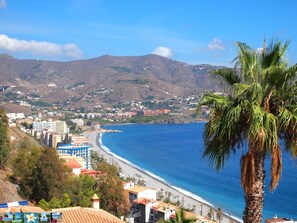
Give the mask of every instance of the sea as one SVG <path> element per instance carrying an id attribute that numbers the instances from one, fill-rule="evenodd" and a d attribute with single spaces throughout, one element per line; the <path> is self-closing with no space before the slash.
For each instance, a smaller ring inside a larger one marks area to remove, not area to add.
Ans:
<path id="1" fill-rule="evenodd" d="M 220 207 L 227 214 L 241 219 L 245 204 L 243 191 L 240 185 L 240 158 L 243 152 L 238 150 L 236 154 L 232 153 L 226 162 L 222 170 L 217 171 L 209 164 L 208 160 L 202 157 L 204 148 L 203 139 L 203 133 L 205 122 L 185 124 L 156 124 L 152 125 L 148 124 L 138 124 L 108 125 L 103 127 L 106 129 L 121 130 L 119 133 L 104 133 L 100 141 L 106 149 L 118 156 L 132 163 L 138 167 L 160 178 L 169 184 L 198 196 L 205 200 L 216 208 Z M 272 192 L 269 191 L 270 173 L 270 156 L 267 156 L 265 163 L 266 176 L 265 187 L 265 196 L 263 214 L 263 219 L 271 218 L 274 216 L 290 218 L 297 220 L 297 163 L 296 159 L 292 159 L 287 152 L 283 152 L 283 173 L 279 184 L 276 190 Z"/>

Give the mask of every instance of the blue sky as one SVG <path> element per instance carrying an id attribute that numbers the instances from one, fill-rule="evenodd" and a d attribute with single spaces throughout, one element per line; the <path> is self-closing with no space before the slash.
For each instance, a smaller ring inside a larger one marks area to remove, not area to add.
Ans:
<path id="1" fill-rule="evenodd" d="M 231 62 L 236 55 L 235 41 L 244 42 L 254 48 L 262 47 L 265 33 L 268 41 L 274 38 L 291 41 L 287 57 L 290 64 L 297 64 L 297 29 L 296 25 L 297 17 L 297 0 L 291 0 L 278 1 L 274 0 L 184 0 L 57 0 L 0 0 L 0 53 L 6 53 L 21 59 L 40 59 L 65 61 L 92 58 L 108 54 L 116 56 L 139 56 L 153 53 L 191 64 L 199 64 L 203 63 L 232 66 Z"/>

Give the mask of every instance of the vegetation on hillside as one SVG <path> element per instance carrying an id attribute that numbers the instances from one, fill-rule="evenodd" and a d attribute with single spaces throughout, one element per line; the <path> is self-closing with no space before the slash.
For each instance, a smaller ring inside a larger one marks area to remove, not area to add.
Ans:
<path id="1" fill-rule="evenodd" d="M 8 125 L 8 120 L 6 115 L 3 109 L 0 109 L 0 169 L 4 169 L 5 165 L 6 160 L 7 161 L 9 154 L 10 148 L 8 135 L 7 131 Z"/>
<path id="2" fill-rule="evenodd" d="M 98 187 L 99 195 L 101 200 L 100 202 L 102 209 L 106 210 L 113 214 L 117 216 L 126 215 L 130 210 L 130 204 L 128 194 L 123 188 L 122 181 L 119 176 L 119 169 L 114 165 L 109 164 L 105 161 L 101 159 L 101 162 L 96 163 L 94 169 L 102 171 L 106 173 L 106 175 L 100 177 L 100 179 L 98 182 Z M 95 153 L 92 157 L 97 157 L 94 159 L 100 159 Z"/>
<path id="3" fill-rule="evenodd" d="M 1 110 L 0 129 L 0 142 L 1 164 L 6 166 L 12 169 L 12 173 L 9 178 L 11 182 L 18 185 L 18 192 L 22 198 L 26 199 L 46 210 L 57 208 L 73 206 L 91 207 L 91 198 L 95 193 L 99 195 L 101 200 L 101 208 L 118 216 L 127 214 L 130 209 L 130 205 L 128 196 L 124 191 L 117 167 L 109 164 L 97 154 L 92 152 L 92 166 L 97 170 L 103 171 L 105 174 L 97 178 L 85 175 L 76 176 L 72 174 L 70 169 L 65 165 L 65 161 L 59 157 L 54 149 L 43 147 L 31 137 L 24 134 L 18 139 L 20 142 L 15 144 L 11 150 L 7 134 L 7 121 L 5 113 Z"/>

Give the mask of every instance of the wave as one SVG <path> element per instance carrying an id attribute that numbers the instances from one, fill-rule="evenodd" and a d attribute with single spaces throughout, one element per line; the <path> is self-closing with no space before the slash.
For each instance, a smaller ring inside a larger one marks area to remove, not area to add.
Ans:
<path id="1" fill-rule="evenodd" d="M 104 145 L 102 141 L 103 135 L 105 133 L 99 133 L 99 139 L 98 141 L 101 148 L 107 153 L 111 156 L 132 167 L 138 170 L 143 173 L 144 173 L 157 180 L 161 182 L 186 196 L 193 198 L 193 199 L 210 207 L 216 208 L 214 207 L 215 206 L 201 197 L 193 193 L 181 188 L 176 186 L 172 184 L 168 181 L 153 173 L 136 165 L 135 164 L 112 152 L 111 151 L 108 147 Z M 225 216 L 231 217 L 233 219 L 237 220 L 238 222 L 242 222 L 242 220 L 241 219 L 237 217 L 232 215 L 227 215 L 229 214 L 225 213 L 224 212 Z"/>

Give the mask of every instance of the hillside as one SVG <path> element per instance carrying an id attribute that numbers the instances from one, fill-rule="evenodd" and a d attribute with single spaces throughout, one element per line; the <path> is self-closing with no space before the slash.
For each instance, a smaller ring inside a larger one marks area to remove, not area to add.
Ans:
<path id="1" fill-rule="evenodd" d="M 8 132 L 11 143 L 12 150 L 10 153 L 9 160 L 8 158 L 7 165 L 8 165 L 4 170 L 0 169 L 0 203 L 3 203 L 16 201 L 23 200 L 20 196 L 17 191 L 18 186 L 10 182 L 8 178 L 12 173 L 12 172 L 9 166 L 10 166 L 17 148 L 22 139 L 28 136 L 17 128 L 15 127 L 11 127 L 13 128 L 8 128 Z M 29 138 L 32 140 L 34 139 Z"/>
<path id="2" fill-rule="evenodd" d="M 11 175 L 11 170 L 9 169 L 5 169 L 7 170 L 0 170 L 0 203 L 4 203 L 17 201 L 24 200 L 18 195 L 17 190 L 17 185 L 13 184 L 8 180 L 8 176 Z"/>
<path id="3" fill-rule="evenodd" d="M 127 56 L 119 57 L 107 55 L 93 59 L 81 60 L 66 62 L 31 60 L 19 60 L 7 55 L 0 55 L 0 86 L 10 86 L 5 92 L 1 92 L 0 97 L 2 101 L 9 102 L 16 99 L 20 102 L 26 97 L 29 97 L 31 105 L 54 106 L 66 109 L 81 108 L 85 110 L 93 111 L 97 108 L 102 108 L 115 106 L 115 104 L 126 104 L 137 101 L 144 101 L 148 100 L 161 101 L 177 100 L 199 95 L 206 90 L 218 90 L 218 84 L 209 78 L 209 74 L 215 69 L 220 67 L 205 65 L 191 65 L 155 55 L 137 56 Z"/>

